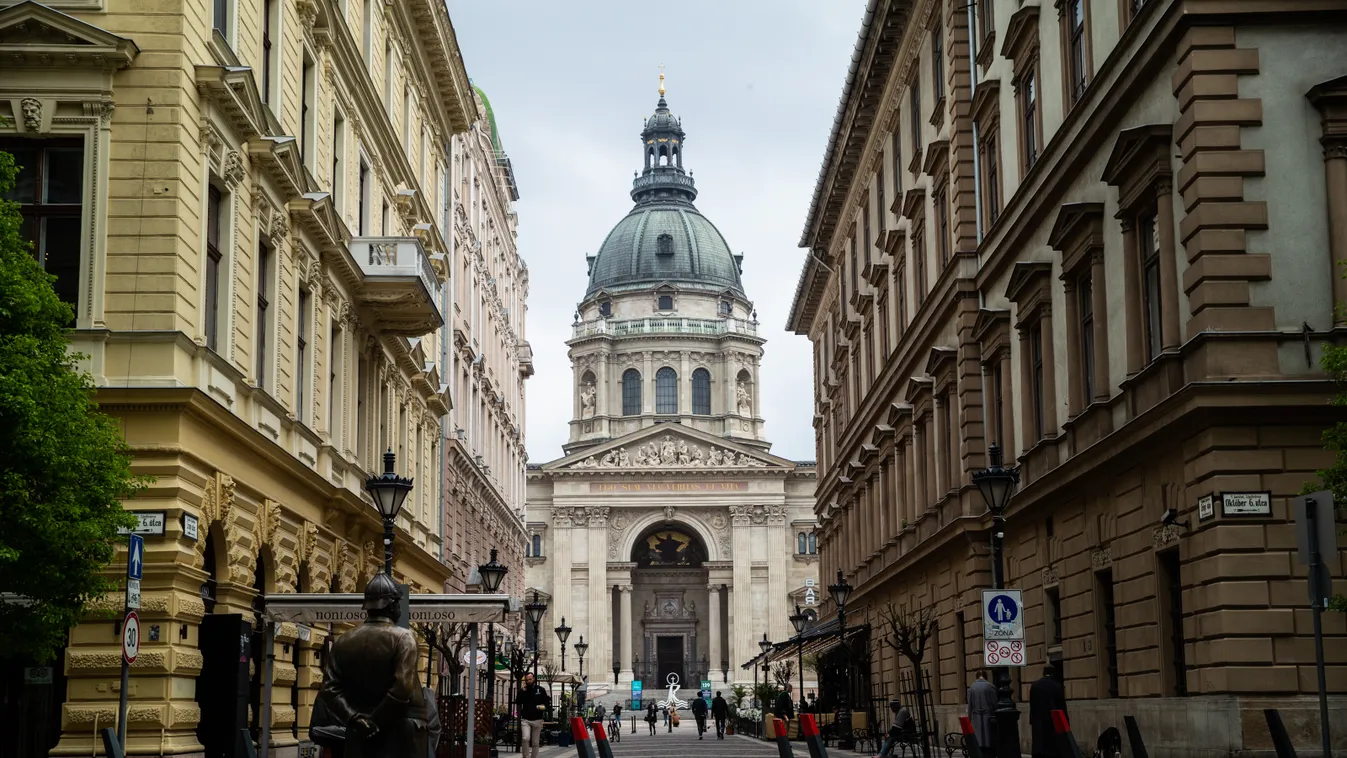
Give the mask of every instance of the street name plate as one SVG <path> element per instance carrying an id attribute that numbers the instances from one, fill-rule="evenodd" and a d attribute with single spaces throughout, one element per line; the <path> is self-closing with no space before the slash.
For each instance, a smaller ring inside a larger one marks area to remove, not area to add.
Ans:
<path id="1" fill-rule="evenodd" d="M 1222 516 L 1266 516 L 1271 515 L 1270 492 L 1235 492 L 1233 493 L 1220 493 Z"/>
<path id="2" fill-rule="evenodd" d="M 128 579 L 126 590 L 126 608 L 134 610 L 141 608 L 141 591 L 140 584 L 141 580 L 137 579 Z"/>
<path id="3" fill-rule="evenodd" d="M 137 520 L 136 526 L 130 530 L 119 528 L 118 533 L 124 535 L 130 533 L 141 535 L 160 536 L 165 535 L 165 521 L 166 513 L 162 511 L 151 512 L 141 511 L 133 513 Z"/>

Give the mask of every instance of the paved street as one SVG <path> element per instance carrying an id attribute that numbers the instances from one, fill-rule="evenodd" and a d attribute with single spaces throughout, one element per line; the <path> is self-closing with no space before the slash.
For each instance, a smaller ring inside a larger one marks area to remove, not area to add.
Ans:
<path id="1" fill-rule="evenodd" d="M 690 716 L 683 719 L 680 726 L 669 734 L 661 724 L 656 734 L 651 737 L 644 722 L 637 722 L 637 733 L 633 736 L 629 720 L 624 720 L 624 732 L 620 742 L 612 743 L 614 758 L 719 758 L 730 756 L 737 758 L 777 758 L 777 750 L 774 744 L 738 735 L 727 735 L 723 741 L 715 739 L 714 727 L 710 724 L 704 739 L 698 740 L 694 721 Z M 576 748 L 572 746 L 567 748 L 547 747 L 540 752 L 540 758 L 571 758 L 577 755 Z M 808 758 L 808 747 L 802 743 L 792 743 L 796 758 Z"/>

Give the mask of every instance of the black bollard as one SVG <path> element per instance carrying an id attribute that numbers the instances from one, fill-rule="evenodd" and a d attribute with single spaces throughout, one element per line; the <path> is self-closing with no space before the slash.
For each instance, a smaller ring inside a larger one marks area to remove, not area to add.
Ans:
<path id="1" fill-rule="evenodd" d="M 777 746 L 779 758 L 794 758 L 792 749 L 787 734 L 785 722 L 781 719 L 772 719 L 774 740 Z"/>
<path id="2" fill-rule="evenodd" d="M 589 737 L 589 734 L 584 722 L 584 718 L 579 717 L 570 718 L 572 733 L 579 758 L 598 758 L 594 746 Z"/>
<path id="3" fill-rule="evenodd" d="M 962 736 L 963 746 L 966 755 L 970 758 L 983 758 L 983 754 L 979 743 L 970 717 L 966 716 L 960 716 L 959 719 Z"/>
<path id="4" fill-rule="evenodd" d="M 1149 758 L 1141 732 L 1135 718 L 1130 715 L 1125 715 L 1124 720 L 1125 728 L 1127 732 L 1132 758 Z"/>
<path id="5" fill-rule="evenodd" d="M 1066 712 L 1061 710 L 1052 710 L 1051 715 L 1058 742 L 1059 755 L 1063 758 L 1084 758 L 1077 743 L 1071 731 Z"/>
<path id="6" fill-rule="evenodd" d="M 599 720 L 593 723 L 593 734 L 598 753 L 598 758 L 613 758 L 613 754 L 610 743 L 607 736 L 605 727 Z"/>
<path id="7" fill-rule="evenodd" d="M 801 730 L 809 749 L 811 758 L 828 758 L 827 748 L 820 734 L 814 714 L 799 714 Z"/>
<path id="8" fill-rule="evenodd" d="M 1278 710 L 1273 708 L 1263 710 L 1268 724 L 1271 738 L 1278 758 L 1297 758 L 1296 752 L 1283 723 Z"/>

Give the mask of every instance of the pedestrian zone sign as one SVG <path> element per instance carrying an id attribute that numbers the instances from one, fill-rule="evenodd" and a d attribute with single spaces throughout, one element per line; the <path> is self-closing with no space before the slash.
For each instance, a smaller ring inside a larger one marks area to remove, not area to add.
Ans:
<path id="1" fill-rule="evenodd" d="M 982 601 L 983 635 L 985 640 L 1007 641 L 1024 639 L 1023 607 L 1021 590 L 1002 589 L 1000 590 L 982 590 Z"/>

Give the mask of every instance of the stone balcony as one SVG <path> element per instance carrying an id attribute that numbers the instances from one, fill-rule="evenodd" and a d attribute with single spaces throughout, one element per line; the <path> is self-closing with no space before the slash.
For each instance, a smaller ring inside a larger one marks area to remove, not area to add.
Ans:
<path id="1" fill-rule="evenodd" d="M 374 314 L 376 327 L 388 334 L 411 338 L 422 336 L 443 326 L 444 320 L 438 301 L 439 282 L 428 253 L 417 237 L 359 237 L 351 240 L 350 251 L 364 278 L 359 296 L 362 304 Z"/>
<path id="2" fill-rule="evenodd" d="M 600 336 L 615 337 L 625 337 L 651 335 L 685 335 L 708 336 L 739 335 L 757 338 L 757 322 L 734 318 L 712 319 L 666 317 L 660 318 L 625 319 L 597 319 L 573 324 L 573 340 Z"/>

